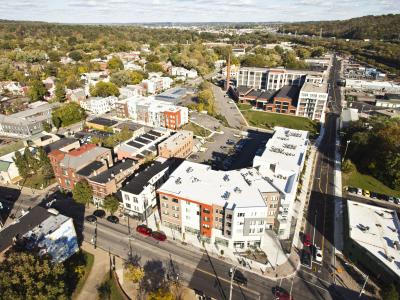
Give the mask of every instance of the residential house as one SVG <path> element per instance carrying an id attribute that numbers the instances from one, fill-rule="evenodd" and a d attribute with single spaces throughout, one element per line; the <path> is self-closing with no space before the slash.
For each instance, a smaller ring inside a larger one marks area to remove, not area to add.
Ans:
<path id="1" fill-rule="evenodd" d="M 109 112 L 115 108 L 116 103 L 118 100 L 118 98 L 114 96 L 110 96 L 105 98 L 99 97 L 91 97 L 86 100 L 80 102 L 80 106 L 84 109 L 90 112 L 95 115 L 101 115 L 106 113 Z"/>

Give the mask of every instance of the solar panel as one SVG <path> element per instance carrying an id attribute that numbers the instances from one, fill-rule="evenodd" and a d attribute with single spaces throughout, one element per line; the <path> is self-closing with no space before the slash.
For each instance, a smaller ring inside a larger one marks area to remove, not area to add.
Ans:
<path id="1" fill-rule="evenodd" d="M 139 149 L 143 147 L 145 145 L 132 141 L 128 142 L 127 144 L 131 146 Z"/>
<path id="2" fill-rule="evenodd" d="M 135 141 L 145 144 L 149 144 L 151 141 L 144 139 L 140 137 L 136 138 L 135 137 Z"/>

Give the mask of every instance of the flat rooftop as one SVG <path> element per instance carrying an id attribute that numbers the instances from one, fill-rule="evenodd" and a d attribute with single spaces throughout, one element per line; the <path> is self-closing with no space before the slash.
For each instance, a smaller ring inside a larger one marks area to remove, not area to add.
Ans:
<path id="1" fill-rule="evenodd" d="M 302 87 L 301 90 L 301 92 L 310 92 L 323 93 L 327 93 L 328 89 L 328 87 L 326 83 L 322 84 L 313 83 L 309 82 L 305 82 Z"/>
<path id="2" fill-rule="evenodd" d="M 88 121 L 86 122 L 89 123 L 96 124 L 104 126 L 111 127 L 118 123 L 119 122 L 110 119 L 98 117 Z"/>
<path id="3" fill-rule="evenodd" d="M 180 142 L 189 138 L 193 138 L 193 132 L 185 130 L 180 130 L 182 131 L 179 131 L 169 137 L 164 141 L 159 144 L 160 149 L 161 148 L 166 147 L 170 149 L 180 145 Z"/>
<path id="4" fill-rule="evenodd" d="M 396 213 L 394 210 L 387 209 L 365 204 L 352 201 L 348 201 L 347 204 L 348 208 L 349 226 L 349 234 L 350 238 L 361 246 L 393 272 L 400 277 L 400 223 Z M 396 249 L 396 243 L 398 248 Z"/>

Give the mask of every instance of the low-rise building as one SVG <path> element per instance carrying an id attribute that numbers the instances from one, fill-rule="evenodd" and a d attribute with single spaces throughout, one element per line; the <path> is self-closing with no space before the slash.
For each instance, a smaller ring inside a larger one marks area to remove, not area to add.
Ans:
<path id="1" fill-rule="evenodd" d="M 174 160 L 167 160 L 159 158 L 158 160 L 154 161 L 151 165 L 146 167 L 140 171 L 128 180 L 125 186 L 121 188 L 121 194 L 124 210 L 125 213 L 143 220 L 147 218 L 152 214 L 153 210 L 157 205 L 156 190 L 161 184 L 167 180 L 171 168 L 174 164 Z"/>
<path id="2" fill-rule="evenodd" d="M 395 83 L 395 82 L 375 80 L 364 80 L 350 79 L 346 79 L 345 82 L 345 88 L 348 90 L 367 91 L 379 93 L 392 93 L 399 94 L 400 92 L 400 84 Z"/>
<path id="3" fill-rule="evenodd" d="M 260 155 L 256 155 L 253 161 L 253 167 L 257 168 L 261 175 L 274 185 L 281 194 L 281 211 L 278 217 L 279 226 L 277 231 L 279 239 L 288 239 L 292 236 L 294 227 L 292 225 L 296 223 L 298 216 L 294 208 L 294 204 L 297 194 L 297 190 L 301 173 L 303 169 L 308 149 L 309 148 L 308 131 L 297 130 L 280 127 L 275 127 L 273 136 L 268 140 L 264 152 Z"/>
<path id="4" fill-rule="evenodd" d="M 186 88 L 176 87 L 167 90 L 155 96 L 155 100 L 159 100 L 163 101 L 168 102 L 175 105 L 181 101 L 186 96 L 187 92 Z"/>
<path id="5" fill-rule="evenodd" d="M 90 177 L 97 172 L 99 173 L 107 169 L 113 165 L 113 161 L 111 151 L 110 149 L 99 147 L 93 144 L 86 144 L 78 148 L 67 153 L 59 150 L 55 150 L 49 153 L 48 156 L 53 167 L 55 176 L 61 189 L 66 190 L 72 190 L 77 182 Z"/>
<path id="6" fill-rule="evenodd" d="M 19 173 L 19 171 L 16 165 L 14 160 L 15 158 L 15 152 L 11 152 L 0 157 L 0 183 L 7 185 L 8 184 L 15 184 L 21 180 L 22 180 L 22 178 Z M 23 149 L 16 150 L 22 154 L 23 154 L 25 149 L 26 148 L 21 148 Z M 32 152 L 33 151 L 33 147 L 28 149 Z"/>
<path id="7" fill-rule="evenodd" d="M 27 138 L 23 140 L 25 146 L 44 147 L 57 141 L 61 138 L 55 134 L 49 133 L 44 131 L 39 133 L 38 133 Z"/>
<path id="8" fill-rule="evenodd" d="M 191 79 L 198 77 L 198 74 L 196 70 L 195 69 L 191 69 L 189 70 L 185 68 L 181 67 L 172 67 L 171 70 L 171 75 L 174 76 L 182 76 L 186 78 Z"/>
<path id="9" fill-rule="evenodd" d="M 33 252 L 40 256 L 49 255 L 54 263 L 61 263 L 70 257 L 79 250 L 78 241 L 72 218 L 60 214 L 54 209 L 46 209 L 39 206 L 34 206 L 31 210 L 26 212 L 15 222 L 0 231 L 0 253 L 3 253 L 15 245 L 28 251 Z"/>
<path id="10" fill-rule="evenodd" d="M 160 157 L 169 158 L 175 157 L 180 158 L 186 158 L 192 153 L 193 149 L 193 132 L 184 130 L 182 130 L 173 134 L 164 141 L 158 144 L 158 154 Z"/>
<path id="11" fill-rule="evenodd" d="M 297 85 L 285 85 L 273 96 L 272 103 L 268 102 L 264 106 L 266 111 L 278 113 L 296 115 L 296 107 L 300 89 Z"/>
<path id="12" fill-rule="evenodd" d="M 114 96 L 104 97 L 106 98 L 98 97 L 91 97 L 86 100 L 82 101 L 79 103 L 82 108 L 96 115 L 101 115 L 106 113 L 109 112 L 115 108 L 116 103 L 118 100 L 118 98 Z"/>
<path id="13" fill-rule="evenodd" d="M 142 86 L 146 89 L 147 93 L 151 94 L 155 94 L 170 88 L 173 81 L 170 77 L 164 77 L 157 73 L 149 73 L 149 78 L 142 81 Z"/>
<path id="14" fill-rule="evenodd" d="M 347 200 L 347 205 L 348 219 L 344 224 L 348 224 L 348 242 L 345 251 L 347 257 L 348 257 L 363 269 L 368 271 L 368 274 L 378 281 L 387 285 L 392 283 L 396 286 L 400 286 L 400 239 L 399 235 L 400 229 L 400 223 L 396 211 L 371 205 Z"/>
<path id="15" fill-rule="evenodd" d="M 120 98 L 127 98 L 137 96 L 143 96 L 146 94 L 146 90 L 143 86 L 138 84 L 139 85 L 128 85 L 124 87 L 119 88 L 120 94 Z"/>
<path id="16" fill-rule="evenodd" d="M 56 141 L 45 146 L 44 147 L 45 153 L 49 153 L 55 150 L 59 150 L 66 153 L 71 151 L 80 147 L 80 143 L 79 140 L 72 138 L 61 138 L 60 140 Z"/>
<path id="17" fill-rule="evenodd" d="M 342 110 L 340 117 L 340 128 L 346 128 L 351 123 L 349 122 L 354 122 L 358 120 L 359 120 L 358 111 L 358 109 L 356 108 L 346 108 Z"/>
<path id="18" fill-rule="evenodd" d="M 384 97 L 378 98 L 377 97 L 375 105 L 379 107 L 388 108 L 400 108 L 400 93 L 398 94 L 385 94 Z"/>
<path id="19" fill-rule="evenodd" d="M 234 64 L 230 66 L 230 77 L 231 79 L 235 79 L 239 76 L 238 75 L 240 67 L 239 65 L 234 65 Z M 225 66 L 222 70 L 222 75 L 225 77 L 227 77 L 227 67 Z"/>
<path id="20" fill-rule="evenodd" d="M 260 247 L 264 241 L 266 230 L 274 230 L 276 225 L 276 219 L 279 207 L 280 196 L 278 190 L 260 175 L 255 168 L 229 171 L 220 171 L 212 170 L 210 166 L 192 162 L 184 161 L 170 176 L 168 180 L 157 190 L 160 200 L 161 220 L 164 225 L 174 230 L 184 238 L 185 234 L 194 234 L 206 242 L 220 244 L 233 248 L 244 249 L 250 247 Z"/>
<path id="21" fill-rule="evenodd" d="M 89 184 L 92 188 L 93 192 L 93 202 L 96 204 L 102 204 L 102 202 L 106 196 L 116 193 L 121 188 L 124 181 L 130 176 L 139 168 L 139 164 L 133 160 L 129 159 L 124 159 L 116 163 L 110 168 L 91 177 L 87 179 Z"/>
<path id="22" fill-rule="evenodd" d="M 118 122 L 107 118 L 97 117 L 90 120 L 86 121 L 86 126 L 92 129 L 94 129 L 104 131 L 108 129 L 112 129 L 110 128 L 117 124 L 118 124 Z"/>
<path id="23" fill-rule="evenodd" d="M 86 98 L 85 90 L 82 88 L 76 88 L 78 89 L 70 90 L 72 89 L 67 89 L 66 93 L 66 97 L 68 101 L 80 103 L 80 102 L 85 100 Z"/>

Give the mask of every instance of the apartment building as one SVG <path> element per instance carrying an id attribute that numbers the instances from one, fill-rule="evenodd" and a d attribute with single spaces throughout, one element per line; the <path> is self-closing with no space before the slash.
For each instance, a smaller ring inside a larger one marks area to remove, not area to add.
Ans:
<path id="1" fill-rule="evenodd" d="M 178 158 L 186 158 L 192 153 L 193 149 L 193 132 L 184 130 L 182 130 L 173 134 L 164 141 L 158 144 L 158 154 L 160 157 L 167 158 L 177 157 Z"/>
<path id="2" fill-rule="evenodd" d="M 302 87 L 299 94 L 297 107 L 296 114 L 297 116 L 306 117 L 315 120 L 323 122 L 325 117 L 325 111 L 328 98 L 328 89 L 327 84 L 311 83 L 305 82 Z"/>
<path id="3" fill-rule="evenodd" d="M 181 67 L 172 67 L 171 70 L 171 76 L 182 76 L 186 78 L 192 79 L 198 77 L 198 74 L 196 70 L 195 69 L 191 69 L 189 70 L 185 68 Z"/>
<path id="4" fill-rule="evenodd" d="M 102 202 L 106 196 L 116 193 L 121 188 L 124 181 L 130 176 L 139 168 L 139 164 L 135 161 L 130 159 L 124 159 L 116 163 L 111 167 L 102 172 L 96 174 L 87 179 L 87 180 L 93 191 L 93 203 L 102 205 Z"/>
<path id="5" fill-rule="evenodd" d="M 229 171 L 213 171 L 210 166 L 192 162 L 184 161 L 170 176 L 168 180 L 157 190 L 160 200 L 161 220 L 164 225 L 174 230 L 183 237 L 187 234 L 194 234 L 206 242 L 219 244 L 233 248 L 246 248 L 250 246 L 258 246 L 262 245 L 266 231 L 275 229 L 280 197 L 278 190 L 261 176 L 255 168 Z"/>
<path id="6" fill-rule="evenodd" d="M 111 111 L 111 110 L 115 109 L 116 103 L 118 100 L 118 98 L 114 96 L 110 96 L 105 98 L 99 97 L 92 97 L 87 99 L 80 102 L 79 103 L 82 108 L 90 112 L 95 115 L 101 115 Z"/>
<path id="7" fill-rule="evenodd" d="M 267 101 L 269 102 L 264 103 L 263 107 L 265 111 L 287 114 L 296 115 L 296 109 L 297 101 L 300 89 L 297 85 L 285 85 L 272 97 L 272 101 Z"/>
<path id="8" fill-rule="evenodd" d="M 143 96 L 146 94 L 146 90 L 142 85 L 136 84 L 138 85 L 128 85 L 124 87 L 119 88 L 120 94 L 120 98 L 127 98 L 137 96 Z"/>
<path id="9" fill-rule="evenodd" d="M 148 94 L 155 94 L 170 88 L 173 81 L 170 77 L 164 77 L 157 73 L 149 73 L 149 78 L 142 81 L 142 85 L 146 90 Z"/>
<path id="10" fill-rule="evenodd" d="M 305 163 L 306 156 L 309 146 L 308 131 L 295 130 L 281 127 L 275 127 L 273 136 L 267 142 L 264 152 L 260 155 L 255 156 L 253 163 L 253 167 L 257 168 L 260 174 L 270 182 L 281 194 L 281 212 L 278 216 L 279 227 L 277 229 L 278 235 L 280 239 L 288 239 L 293 233 L 298 216 L 294 208 L 294 203 L 296 198 L 299 179 Z"/>
<path id="11" fill-rule="evenodd" d="M 76 183 L 83 179 L 86 179 L 109 168 L 113 165 L 111 150 L 107 148 L 99 147 L 93 144 L 86 144 L 79 147 L 79 148 L 66 153 L 59 150 L 55 150 L 49 153 L 48 156 L 53 167 L 55 176 L 61 189 L 72 190 Z"/>
<path id="12" fill-rule="evenodd" d="M 237 80 L 237 86 L 241 86 L 252 87 L 255 89 L 262 89 L 266 90 L 268 73 L 268 69 L 264 68 L 248 67 L 241 67 L 239 70 Z"/>
<path id="13" fill-rule="evenodd" d="M 131 118 L 134 122 L 153 127 L 162 127 L 175 130 L 188 123 L 188 108 L 179 106 L 173 105 L 165 101 L 156 100 L 153 96 L 148 97 L 132 97 L 118 103 L 117 115 L 122 118 L 123 116 Z"/>
<path id="14" fill-rule="evenodd" d="M 161 158 L 159 158 L 150 165 L 139 171 L 132 177 L 128 181 L 121 189 L 121 194 L 124 210 L 125 213 L 131 216 L 137 217 L 141 220 L 144 220 L 152 214 L 153 210 L 157 205 L 156 190 L 162 183 L 166 181 L 171 167 L 174 163 L 174 160 L 168 160 Z"/>
<path id="15" fill-rule="evenodd" d="M 48 104 L 47 103 L 37 107 L 23 111 L 10 115 L 6 115 L 0 114 L 0 134 L 12 137 L 24 138 L 39 133 L 43 131 L 43 123 L 45 122 L 51 124 L 52 122 L 51 116 L 53 109 L 60 105 L 58 103 Z"/>

